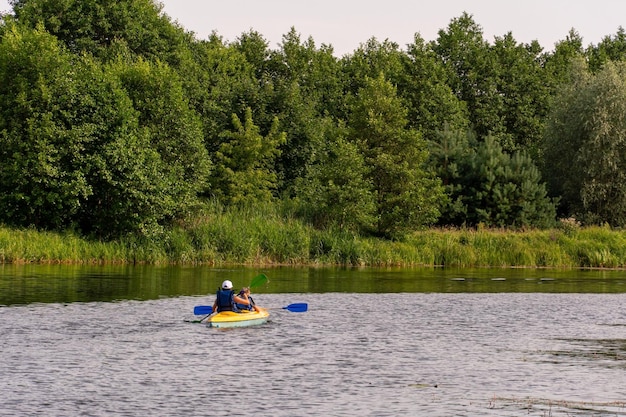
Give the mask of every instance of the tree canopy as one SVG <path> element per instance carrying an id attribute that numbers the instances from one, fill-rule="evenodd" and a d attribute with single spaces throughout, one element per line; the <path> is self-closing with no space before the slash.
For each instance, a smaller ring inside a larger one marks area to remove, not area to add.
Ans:
<path id="1" fill-rule="evenodd" d="M 557 97 L 546 131 L 545 146 L 545 167 L 553 194 L 562 196 L 563 203 L 562 210 L 564 214 L 569 214 L 591 223 L 606 223 L 616 226 L 626 226 L 626 67 L 623 62 L 615 63 L 609 62 L 596 74 L 592 74 L 583 61 L 578 61 L 570 84 L 563 88 Z"/>
<path id="2" fill-rule="evenodd" d="M 417 33 L 405 50 L 391 40 L 368 39 L 351 54 L 336 58 L 331 45 L 317 45 L 313 38 L 304 39 L 293 27 L 274 50 L 260 32 L 248 31 L 229 43 L 215 33 L 202 41 L 170 19 L 155 0 L 12 0 L 13 12 L 0 19 L 0 223 L 57 230 L 73 229 L 98 238 L 112 238 L 128 233 L 153 236 L 214 198 L 224 205 L 275 204 L 293 208 L 299 218 L 321 228 L 328 227 L 393 238 L 430 225 L 465 227 L 487 226 L 520 228 L 552 226 L 557 216 L 574 216 L 587 223 L 626 224 L 626 203 L 624 153 L 626 98 L 624 29 L 585 49 L 580 35 L 574 29 L 548 53 L 536 42 L 518 43 L 511 32 L 487 41 L 479 24 L 466 12 L 455 18 L 429 43 Z"/>

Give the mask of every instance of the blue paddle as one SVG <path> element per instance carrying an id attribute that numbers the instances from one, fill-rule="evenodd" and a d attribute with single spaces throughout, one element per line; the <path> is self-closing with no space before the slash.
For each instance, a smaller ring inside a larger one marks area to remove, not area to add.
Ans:
<path id="1" fill-rule="evenodd" d="M 191 321 L 185 320 L 192 323 L 200 323 L 202 322 L 213 313 L 213 310 L 211 306 L 197 306 L 195 307 L 194 308 L 194 313 L 195 315 L 199 315 L 206 314 L 204 315 L 206 316 L 199 320 L 195 320 Z"/>
<path id="2" fill-rule="evenodd" d="M 194 315 L 201 315 L 208 314 L 212 314 L 213 310 L 212 306 L 195 306 L 194 309 Z"/>
<path id="3" fill-rule="evenodd" d="M 295 303 L 281 308 L 293 312 L 306 312 L 308 309 L 308 303 Z M 208 315 L 212 314 L 213 310 L 212 306 L 194 306 L 194 315 L 201 315 L 205 314 Z"/>
<path id="4" fill-rule="evenodd" d="M 285 309 L 291 312 L 306 312 L 308 309 L 308 304 L 306 303 L 295 303 L 281 308 Z"/>

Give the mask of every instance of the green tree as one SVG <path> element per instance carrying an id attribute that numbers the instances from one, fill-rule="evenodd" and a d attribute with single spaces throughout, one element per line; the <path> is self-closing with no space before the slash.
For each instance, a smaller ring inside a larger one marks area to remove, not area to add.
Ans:
<path id="1" fill-rule="evenodd" d="M 399 48 L 397 43 L 386 40 L 381 42 L 374 38 L 370 38 L 368 41 L 360 45 L 352 54 L 344 56 L 341 61 L 347 92 L 354 94 L 367 85 L 368 79 L 377 78 L 381 73 L 390 82 L 395 85 L 398 85 L 404 77 L 404 59 L 405 55 Z"/>
<path id="2" fill-rule="evenodd" d="M 191 46 L 189 54 L 181 63 L 179 69 L 179 78 L 184 86 L 190 105 L 199 115 L 202 123 L 205 146 L 211 156 L 218 150 L 221 143 L 220 138 L 222 132 L 232 127 L 232 114 L 244 114 L 248 107 L 254 108 L 254 115 L 264 114 L 263 105 L 259 104 L 259 88 L 258 83 L 254 76 L 254 69 L 246 60 L 245 55 L 236 48 L 225 45 L 222 40 L 214 34 L 209 40 L 196 43 Z"/>
<path id="3" fill-rule="evenodd" d="M 614 226 L 626 226 L 626 117 L 626 67 L 624 63 L 607 62 L 604 68 L 595 75 L 591 74 L 583 60 L 575 61 L 571 83 L 564 86 L 557 97 L 546 131 L 544 152 L 545 158 L 544 168 L 553 195 L 562 195 L 561 215 L 573 215 L 588 223 L 607 223 Z"/>
<path id="4" fill-rule="evenodd" d="M 323 45 L 318 49 L 311 37 L 304 42 L 293 28 L 283 38 L 280 49 L 272 52 L 266 68 L 271 80 L 272 91 L 263 90 L 267 104 L 265 110 L 267 119 L 269 115 L 278 117 L 280 129 L 286 133 L 287 142 L 281 147 L 281 154 L 276 163 L 276 168 L 280 178 L 280 191 L 293 196 L 293 187 L 297 179 L 304 176 L 315 155 L 323 145 L 323 117 L 329 113 L 336 112 L 334 103 L 341 103 L 341 85 L 339 75 L 340 69 L 330 47 Z"/>
<path id="5" fill-rule="evenodd" d="M 308 219 L 318 228 L 335 227 L 340 229 L 358 232 L 373 230 L 375 223 L 375 202 L 371 183 L 368 179 L 368 170 L 365 164 L 363 156 L 356 144 L 350 142 L 346 139 L 347 133 L 343 126 L 335 126 L 330 119 L 326 119 L 324 135 L 326 139 L 325 145 L 317 155 L 309 168 L 306 176 L 297 180 L 297 199 L 300 203 L 303 216 Z"/>
<path id="6" fill-rule="evenodd" d="M 389 41 L 379 42 L 376 38 L 372 38 L 358 48 L 353 54 L 345 56 L 341 59 L 345 88 L 349 95 L 354 95 L 368 83 L 368 79 L 376 78 L 381 74 L 397 88 L 397 95 L 401 98 L 408 111 L 407 118 L 409 127 L 419 130 L 426 139 L 432 139 L 436 132 L 446 124 L 465 126 L 469 123 L 465 105 L 453 92 L 448 84 L 448 72 L 436 55 L 419 35 L 415 35 L 413 44 L 409 45 L 407 54 L 400 50 L 397 44 Z"/>
<path id="7" fill-rule="evenodd" d="M 177 75 L 168 65 L 158 62 L 154 64 L 140 59 L 136 62 L 128 63 L 121 61 L 112 65 L 112 69 L 116 74 L 133 103 L 133 107 L 139 112 L 139 127 L 146 130 L 149 135 L 151 146 L 158 154 L 162 164 L 161 175 L 166 184 L 167 200 L 172 205 L 171 212 L 179 215 L 195 204 L 197 197 L 208 185 L 208 178 L 211 162 L 203 142 L 202 125 L 198 116 L 189 106 L 182 84 Z"/>
<path id="8" fill-rule="evenodd" d="M 466 177 L 470 172 L 470 162 L 474 155 L 477 144 L 475 136 L 469 130 L 455 129 L 446 125 L 443 130 L 438 131 L 434 140 L 428 142 L 430 165 L 434 167 L 436 175 L 441 179 L 447 199 L 441 209 L 441 215 L 437 223 L 444 225 L 454 225 L 459 226 L 468 224 L 468 214 L 470 209 L 468 205 L 468 193 Z"/>
<path id="9" fill-rule="evenodd" d="M 397 95 L 396 90 L 381 74 L 378 78 L 368 80 L 367 85 L 359 91 L 351 105 L 350 132 L 349 137 L 354 143 L 358 144 L 364 156 L 365 163 L 369 170 L 367 180 L 373 184 L 376 201 L 377 234 L 392 237 L 433 222 L 439 217 L 438 208 L 444 195 L 439 180 L 425 167 L 428 155 L 425 143 L 417 131 L 407 128 L 406 109 Z"/>
<path id="10" fill-rule="evenodd" d="M 304 98 L 312 104 L 316 114 L 322 114 L 335 111 L 341 100 L 343 91 L 340 75 L 341 69 L 338 60 L 334 57 L 332 47 L 324 44 L 318 47 L 311 36 L 304 42 L 294 27 L 287 34 L 283 35 L 279 50 L 271 52 L 268 64 L 268 69 L 279 86 L 283 82 L 288 84 L 296 83 Z"/>
<path id="11" fill-rule="evenodd" d="M 398 94 L 404 98 L 408 108 L 408 116 L 409 126 L 420 130 L 426 139 L 430 141 L 441 131 L 449 127 L 457 129 L 465 129 L 470 125 L 466 105 L 454 93 L 448 84 L 448 76 L 444 66 L 432 50 L 419 35 L 415 35 L 413 43 L 408 46 L 408 52 L 402 58 L 404 68 L 398 87 Z"/>
<path id="12" fill-rule="evenodd" d="M 280 153 L 279 147 L 285 142 L 285 134 L 278 130 L 278 120 L 275 120 L 273 127 L 268 135 L 264 137 L 260 134 L 259 129 L 253 122 L 251 109 L 247 108 L 243 122 L 234 114 L 232 120 L 234 130 L 224 132 L 221 146 L 215 157 L 215 169 L 211 180 L 213 194 L 226 204 L 249 204 L 265 202 L 270 202 L 277 187 L 277 176 L 274 170 L 274 160 Z"/>
<path id="13" fill-rule="evenodd" d="M 502 37 L 497 37 L 494 44 L 491 48 L 497 70 L 495 74 L 497 92 L 501 99 L 498 111 L 503 124 L 504 131 L 510 138 L 510 144 L 504 141 L 503 146 L 506 150 L 527 150 L 530 155 L 537 156 L 543 133 L 543 124 L 549 110 L 550 92 L 549 83 L 546 83 L 547 74 L 543 67 L 543 60 L 542 49 L 536 41 L 529 44 L 518 44 L 510 32 Z"/>
<path id="14" fill-rule="evenodd" d="M 483 39 L 482 27 L 475 23 L 471 16 L 465 13 L 460 17 L 452 20 L 447 30 L 440 30 L 438 40 L 430 45 L 448 72 L 449 84 L 453 91 L 467 106 L 471 127 L 481 139 L 490 134 L 497 138 L 505 151 L 526 150 L 536 158 L 542 136 L 543 122 L 548 112 L 551 87 L 555 84 L 552 71 L 557 71 L 556 67 L 549 70 L 545 69 L 546 57 L 537 41 L 526 44 L 518 44 L 510 32 L 500 37 L 496 37 L 492 45 Z"/>
<path id="15" fill-rule="evenodd" d="M 489 136 L 479 144 L 477 149 L 470 161 L 469 170 L 466 177 L 468 194 L 468 224 L 473 225 L 482 224 L 501 227 L 509 226 L 516 227 L 549 227 L 554 225 L 556 210 L 554 203 L 548 196 L 546 186 L 541 180 L 540 172 L 531 159 L 525 152 L 515 152 L 511 156 L 503 151 L 497 140 Z"/>
<path id="16" fill-rule="evenodd" d="M 573 29 L 571 29 L 565 39 L 556 43 L 553 53 L 546 55 L 544 65 L 546 73 L 545 83 L 550 87 L 551 95 L 556 95 L 561 85 L 570 82 L 570 72 L 572 68 L 572 63 L 576 60 L 584 57 L 583 40 L 579 33 Z"/>
<path id="17" fill-rule="evenodd" d="M 84 233 L 106 238 L 134 232 L 153 237 L 171 219 L 192 205 L 192 194 L 202 180 L 204 157 L 204 149 L 193 144 L 193 118 L 186 113 L 180 87 L 165 67 L 150 72 L 143 86 L 138 82 L 131 88 L 124 86 L 119 69 L 104 66 L 90 57 L 71 54 L 43 29 L 34 30 L 14 24 L 0 40 L 0 159 L 4 162 L 0 168 L 0 216 L 4 223 L 52 229 L 76 228 Z M 129 71 L 137 71 L 133 80 L 140 81 L 146 67 L 139 65 Z M 157 92 L 156 86 L 163 90 L 163 102 Z M 132 100 L 142 103 L 136 111 Z M 192 182 L 187 190 L 186 180 Z"/>
<path id="18" fill-rule="evenodd" d="M 259 32 L 251 30 L 240 35 L 232 45 L 233 47 L 244 55 L 247 62 L 254 68 L 255 78 L 260 81 L 264 79 L 268 70 L 268 64 L 270 57 L 269 43 Z"/>
<path id="19" fill-rule="evenodd" d="M 281 155 L 276 161 L 276 170 L 279 176 L 281 194 L 293 195 L 293 187 L 298 178 L 305 176 L 308 166 L 312 163 L 315 153 L 319 151 L 323 143 L 321 120 L 314 107 L 314 103 L 309 101 L 297 82 L 289 81 L 278 81 L 272 96 L 272 102 L 268 110 L 272 114 L 276 114 L 280 129 L 286 133 L 286 140 L 281 149 Z"/>
<path id="20" fill-rule="evenodd" d="M 440 30 L 436 42 L 432 43 L 432 48 L 446 68 L 448 75 L 449 85 L 452 90 L 467 106 L 472 129 L 476 132 L 478 137 L 485 137 L 490 133 L 496 135 L 506 143 L 502 145 L 506 148 L 513 148 L 512 138 L 507 134 L 503 116 L 503 98 L 498 89 L 497 75 L 498 67 L 495 54 L 492 53 L 488 42 L 484 40 L 482 27 L 476 23 L 470 15 L 463 13 L 460 17 L 453 19 L 445 30 Z"/>
<path id="21" fill-rule="evenodd" d="M 590 69 L 594 72 L 598 71 L 609 61 L 624 61 L 626 58 L 626 32 L 623 27 L 619 26 L 617 33 L 613 36 L 605 36 L 598 45 L 589 47 L 586 52 L 588 59 Z"/>
<path id="22" fill-rule="evenodd" d="M 81 116 L 77 111 L 84 97 L 75 80 L 82 64 L 77 62 L 59 46 L 55 38 L 40 28 L 36 30 L 26 29 L 14 24 L 8 24 L 0 41 L 0 161 L 0 218 L 3 223 L 25 226 L 33 225 L 44 228 L 58 228 L 69 225 L 81 208 L 81 202 L 93 193 L 82 169 L 82 150 L 91 128 L 76 122 Z"/>
<path id="23" fill-rule="evenodd" d="M 187 33 L 162 13 L 162 5 L 152 0 L 120 0 L 112 2 L 104 0 L 11 0 L 17 21 L 32 28 L 42 23 L 46 30 L 64 43 L 69 50 L 75 53 L 87 52 L 99 57 L 107 57 L 111 46 L 121 42 L 134 54 L 151 60 L 158 59 L 174 64 L 178 62 L 178 53 L 180 48 L 188 43 L 192 35 Z"/>
<path id="24" fill-rule="evenodd" d="M 442 180 L 448 197 L 448 204 L 444 207 L 439 221 L 440 225 L 471 226 L 483 225 L 502 227 L 548 227 L 553 225 L 555 217 L 555 203 L 548 198 L 546 186 L 541 179 L 539 170 L 528 155 L 522 151 L 515 152 L 511 155 L 503 150 L 498 140 L 490 136 L 480 141 L 467 131 L 447 129 L 440 133 L 437 141 L 431 144 L 431 159 L 434 166 L 438 167 L 437 173 Z"/>

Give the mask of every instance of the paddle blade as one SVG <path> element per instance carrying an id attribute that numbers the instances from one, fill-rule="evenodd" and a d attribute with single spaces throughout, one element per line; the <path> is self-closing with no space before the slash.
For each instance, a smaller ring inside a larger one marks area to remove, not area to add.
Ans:
<path id="1" fill-rule="evenodd" d="M 210 314 L 214 311 L 213 310 L 212 306 L 195 306 L 194 309 L 194 315 L 203 315 Z"/>
<path id="2" fill-rule="evenodd" d="M 264 284 L 268 282 L 268 277 L 264 274 L 262 273 L 253 278 L 249 286 L 251 288 L 259 286 Z"/>
<path id="3" fill-rule="evenodd" d="M 306 303 L 295 303 L 284 307 L 282 308 L 292 312 L 306 312 L 308 309 L 308 304 Z"/>

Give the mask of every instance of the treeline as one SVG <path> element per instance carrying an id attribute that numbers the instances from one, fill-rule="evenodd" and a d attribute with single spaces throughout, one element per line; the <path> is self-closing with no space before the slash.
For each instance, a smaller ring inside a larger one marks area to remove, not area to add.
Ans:
<path id="1" fill-rule="evenodd" d="M 336 58 L 330 45 L 317 46 L 312 38 L 303 40 L 295 29 L 284 35 L 279 49 L 271 49 L 261 33 L 250 31 L 227 43 L 217 33 L 202 41 L 170 19 L 154 0 L 101 1 L 12 0 L 13 11 L 0 19 L 0 224 L 51 230 L 73 230 L 85 236 L 111 239 L 126 235 L 155 236 L 174 224 L 189 223 L 212 201 L 211 207 L 280 206 L 284 212 L 320 229 L 331 228 L 370 236 L 396 237 L 425 226 L 547 228 L 559 219 L 620 227 L 626 223 L 626 71 L 626 34 L 622 28 L 596 45 L 584 47 L 582 38 L 573 30 L 548 53 L 537 42 L 519 44 L 510 32 L 490 42 L 484 38 L 480 25 L 467 13 L 455 18 L 429 43 L 416 34 L 413 43 L 402 47 L 390 41 L 369 40 L 348 56 Z"/>

